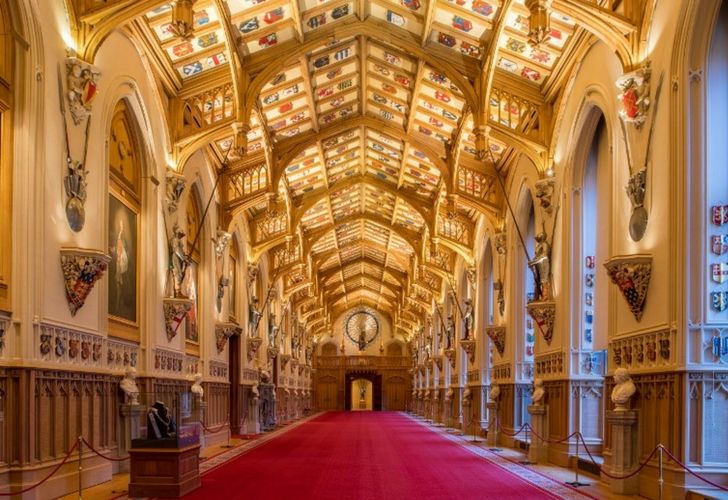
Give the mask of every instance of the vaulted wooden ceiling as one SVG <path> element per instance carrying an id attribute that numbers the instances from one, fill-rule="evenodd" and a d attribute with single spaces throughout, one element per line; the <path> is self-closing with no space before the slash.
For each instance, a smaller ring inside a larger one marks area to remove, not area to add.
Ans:
<path id="1" fill-rule="evenodd" d="M 472 266 L 475 225 L 479 216 L 501 218 L 503 203 L 496 176 L 506 177 L 515 158 L 525 153 L 542 174 L 547 170 L 554 108 L 563 91 L 568 71 L 593 34 L 612 44 L 626 69 L 638 60 L 639 19 L 645 7 L 645 0 L 179 0 L 175 2 L 152 0 L 67 0 L 81 57 L 91 60 L 107 32 L 123 26 L 148 56 L 155 77 L 169 104 L 167 120 L 172 137 L 172 155 L 181 170 L 191 154 L 203 147 L 220 168 L 224 206 L 229 217 L 244 217 L 250 228 L 250 258 L 256 259 L 267 251 L 272 261 L 271 277 L 282 278 L 285 291 L 312 332 L 326 327 L 335 311 L 363 303 L 388 311 L 404 334 L 412 330 L 452 274 L 457 256 Z M 528 24 L 532 16 L 542 27 L 540 33 Z"/>

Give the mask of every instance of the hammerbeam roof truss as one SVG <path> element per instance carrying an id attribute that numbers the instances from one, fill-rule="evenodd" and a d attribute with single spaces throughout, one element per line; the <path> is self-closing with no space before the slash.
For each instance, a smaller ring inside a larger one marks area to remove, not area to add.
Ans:
<path id="1" fill-rule="evenodd" d="M 440 291 L 459 254 L 471 265 L 475 223 L 480 215 L 497 218 L 504 208 L 496 181 L 520 154 L 526 154 L 542 172 L 547 168 L 553 105 L 580 50 L 591 33 L 612 44 L 626 70 L 639 59 L 639 28 L 647 0 L 285 0 L 192 0 L 192 35 L 184 40 L 175 30 L 172 2 L 157 0 L 107 0 L 66 0 L 80 55 L 90 61 L 107 33 L 123 25 L 147 53 L 156 77 L 171 103 L 166 118 L 173 136 L 172 156 L 181 170 L 193 152 L 204 148 L 222 169 L 222 199 L 229 217 L 245 216 L 250 226 L 252 258 L 270 251 L 286 293 L 325 328 L 327 311 L 363 300 L 392 312 L 395 321 L 414 315 Z M 536 45 L 529 43 L 529 7 L 537 4 L 549 6 L 548 40 Z"/>

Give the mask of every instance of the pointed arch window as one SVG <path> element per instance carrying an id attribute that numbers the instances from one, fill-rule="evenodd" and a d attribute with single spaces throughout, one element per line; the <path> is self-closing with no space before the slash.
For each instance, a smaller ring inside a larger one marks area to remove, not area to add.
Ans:
<path id="1" fill-rule="evenodd" d="M 130 110 L 126 101 L 122 100 L 117 105 L 113 114 L 109 136 L 108 154 L 109 176 L 107 233 L 108 249 L 111 259 L 109 270 L 108 304 L 109 334 L 126 340 L 139 341 L 140 321 L 139 299 L 141 224 L 142 195 L 141 178 L 142 157 L 139 139 L 139 133 Z"/>

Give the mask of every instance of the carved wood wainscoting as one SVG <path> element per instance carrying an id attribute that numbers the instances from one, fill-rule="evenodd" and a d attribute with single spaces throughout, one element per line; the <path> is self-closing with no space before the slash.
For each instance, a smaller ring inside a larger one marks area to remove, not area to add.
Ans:
<path id="1" fill-rule="evenodd" d="M 411 364 L 411 359 L 407 356 L 316 356 L 314 363 L 315 368 L 314 383 L 314 394 L 315 408 L 320 411 L 331 410 L 344 410 L 346 406 L 345 400 L 346 390 L 346 373 L 366 372 L 382 376 L 382 410 L 403 411 L 408 407 L 411 396 L 411 378 L 408 370 Z"/>
<path id="2" fill-rule="evenodd" d="M 230 384 L 219 382 L 209 382 L 204 384 L 206 408 L 203 421 L 206 428 L 217 432 L 204 431 L 205 437 L 205 445 L 209 447 L 227 440 L 229 428 L 229 420 Z"/>
<path id="3" fill-rule="evenodd" d="M 117 427 L 120 398 L 118 386 L 120 378 L 110 375 L 52 370 L 5 368 L 0 370 L 0 484 L 31 485 L 40 481 L 64 458 L 79 436 L 83 436 L 95 448 L 104 453 L 115 453 L 118 447 Z M 87 450 L 84 454 L 84 487 L 109 480 L 116 467 Z M 35 491 L 37 498 L 49 498 L 59 491 L 66 491 L 67 482 L 76 478 L 78 463 L 71 461 L 62 467 L 54 476 Z"/>

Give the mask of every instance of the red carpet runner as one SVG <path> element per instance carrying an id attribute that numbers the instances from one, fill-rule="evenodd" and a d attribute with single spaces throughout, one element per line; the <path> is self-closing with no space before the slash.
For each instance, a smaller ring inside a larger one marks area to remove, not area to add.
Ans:
<path id="1" fill-rule="evenodd" d="M 334 499 L 354 500 L 361 499 L 521 499 L 562 498 L 524 480 L 499 466 L 473 454 L 461 446 L 437 434 L 402 414 L 382 412 L 330 412 L 322 415 L 205 474 L 202 479 L 202 488 L 184 498 L 193 499 Z"/>

